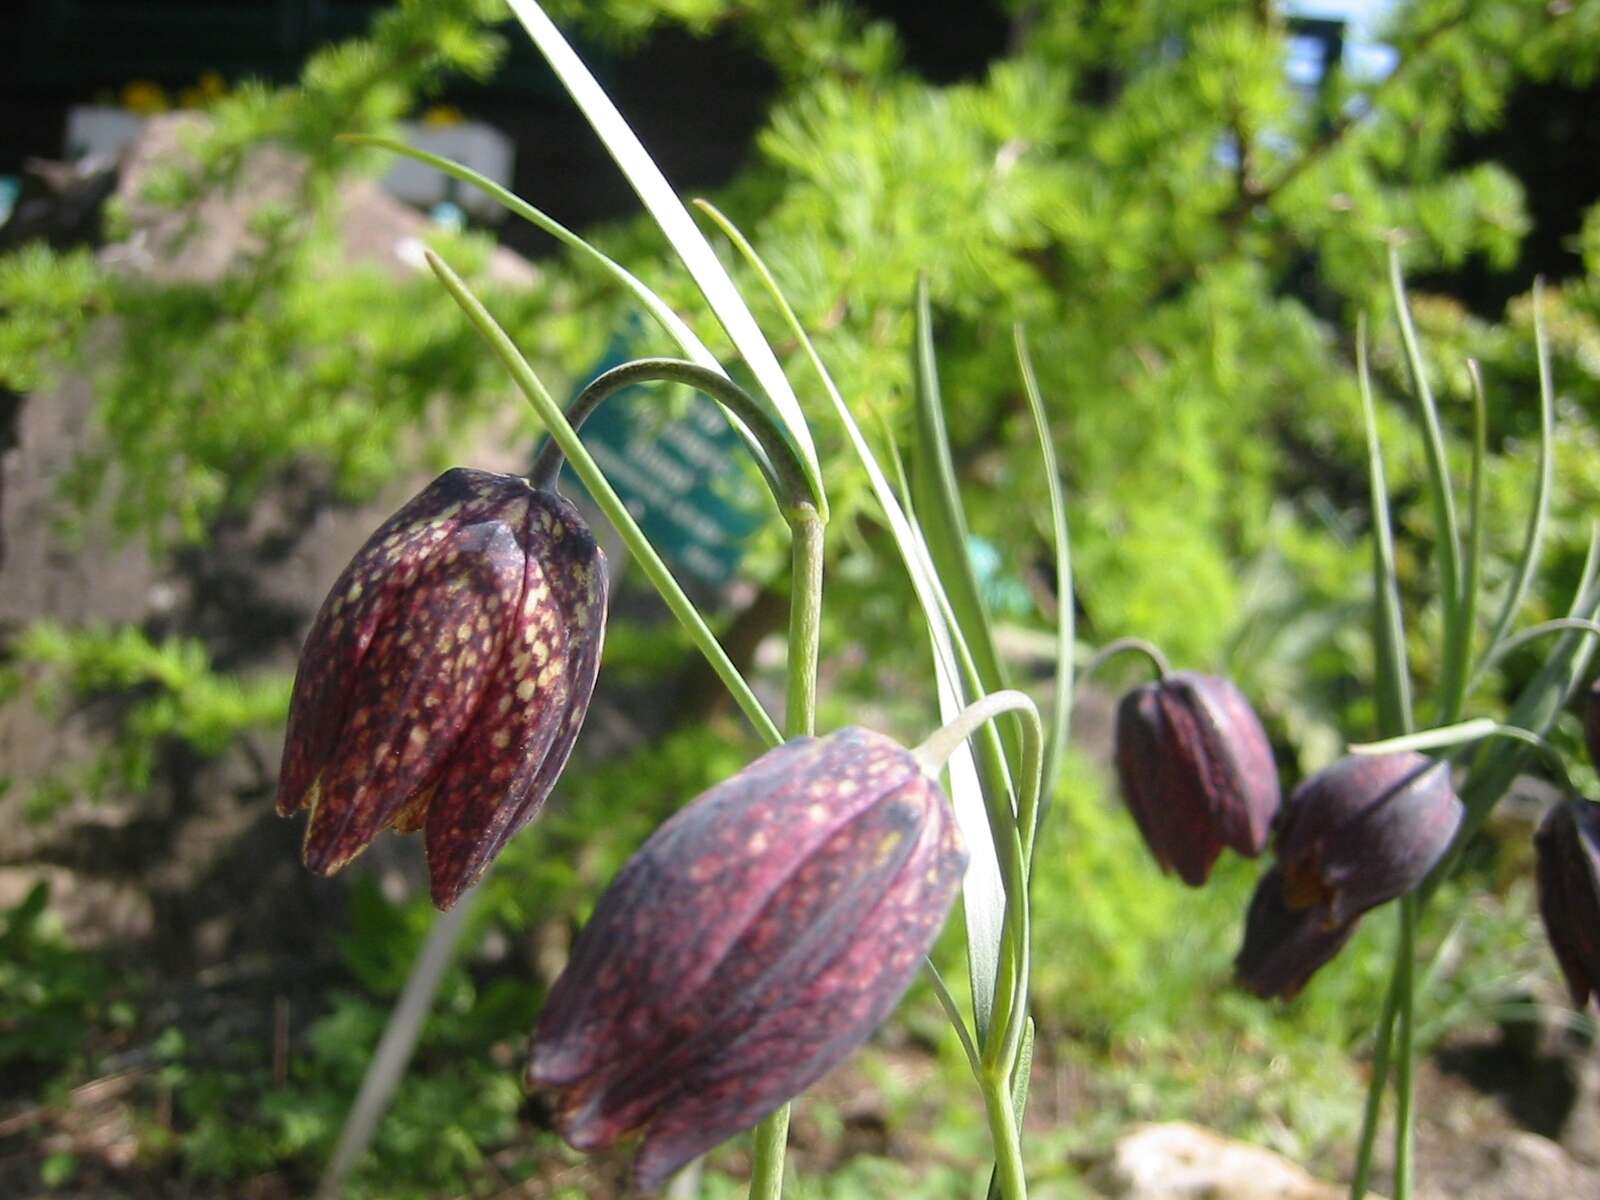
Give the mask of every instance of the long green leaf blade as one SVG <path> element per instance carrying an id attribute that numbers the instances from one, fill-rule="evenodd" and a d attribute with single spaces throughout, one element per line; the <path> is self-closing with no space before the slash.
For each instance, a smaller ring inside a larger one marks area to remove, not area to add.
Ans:
<path id="1" fill-rule="evenodd" d="M 1380 731 L 1386 736 L 1409 732 L 1414 726 L 1409 668 L 1407 664 L 1403 618 L 1400 602 L 1388 495 L 1367 358 L 1365 316 L 1358 320 L 1357 353 L 1357 375 L 1362 404 L 1368 455 L 1368 469 L 1374 544 L 1373 572 L 1375 657 Z"/>
<path id="2" fill-rule="evenodd" d="M 1040 445 L 1050 506 L 1058 604 L 1056 631 L 1055 701 L 1046 747 L 1040 805 L 1040 822 L 1047 815 L 1066 749 L 1070 730 L 1074 682 L 1075 614 L 1069 526 L 1063 485 L 1048 419 L 1022 327 L 1017 324 L 1012 333 L 1021 380 Z"/>
<path id="3" fill-rule="evenodd" d="M 1554 398 L 1548 342 L 1543 316 L 1543 282 L 1536 279 L 1533 290 L 1535 340 L 1538 371 L 1540 412 L 1540 435 L 1536 492 L 1512 585 L 1508 592 L 1485 649 L 1486 658 L 1499 648 L 1531 587 L 1539 559 L 1546 528 L 1554 475 Z"/>
<path id="4" fill-rule="evenodd" d="M 979 589 L 970 554 L 970 533 L 953 466 L 934 351 L 929 293 L 926 276 L 920 276 L 915 287 L 913 366 L 916 440 L 911 481 L 912 498 L 932 563 L 945 589 L 957 623 L 970 648 L 985 692 L 1009 687 L 994 641 L 991 615 Z"/>
<path id="5" fill-rule="evenodd" d="M 1483 517 L 1487 447 L 1487 405 L 1482 375 L 1477 361 L 1469 359 L 1467 364 L 1473 403 L 1473 434 L 1471 467 L 1468 498 L 1469 524 L 1464 575 L 1461 628 L 1466 647 L 1468 668 L 1472 665 L 1471 653 L 1478 618 L 1484 539 Z M 1463 684 L 1463 696 L 1470 688 L 1471 670 Z"/>
<path id="6" fill-rule="evenodd" d="M 826 517 L 827 503 L 814 443 L 796 398 L 778 360 L 728 274 L 671 186 L 613 103 L 535 0 L 506 0 L 515 15 L 591 125 L 690 274 L 703 296 L 769 399 L 801 456 L 819 513 Z"/>
<path id="7" fill-rule="evenodd" d="M 1404 348 L 1423 421 L 1429 491 L 1435 517 L 1443 627 L 1443 641 L 1440 719 L 1446 723 L 1458 716 L 1464 698 L 1470 633 L 1461 628 L 1463 601 L 1463 579 L 1460 561 L 1461 539 L 1439 415 L 1416 334 L 1404 286 L 1397 247 L 1389 245 L 1390 281 Z"/>
<path id="8" fill-rule="evenodd" d="M 410 145 L 397 139 L 373 135 L 346 134 L 339 137 L 341 141 L 385 150 L 432 167 L 483 192 L 506 209 L 559 241 L 598 268 L 633 295 L 682 350 L 686 357 L 702 366 L 722 372 L 722 367 L 689 326 L 650 288 L 625 268 L 583 238 L 513 192 L 461 163 Z"/>
<path id="9" fill-rule="evenodd" d="M 646 536 L 589 453 L 559 407 L 510 338 L 451 267 L 430 250 L 425 252 L 428 264 L 503 363 L 606 517 L 612 522 L 637 563 L 768 746 L 782 744 L 782 734 Z"/>
<path id="10" fill-rule="evenodd" d="M 509 211 L 550 235 L 614 280 L 634 298 L 680 348 L 687 359 L 726 377 L 726 370 L 682 318 L 649 287 L 622 266 L 581 237 L 517 195 L 466 166 L 391 138 L 367 135 L 343 135 L 340 140 L 390 151 L 430 166 L 486 193 Z M 766 478 L 775 477 L 767 452 L 740 417 L 725 408 L 720 409 L 743 440 Z"/>

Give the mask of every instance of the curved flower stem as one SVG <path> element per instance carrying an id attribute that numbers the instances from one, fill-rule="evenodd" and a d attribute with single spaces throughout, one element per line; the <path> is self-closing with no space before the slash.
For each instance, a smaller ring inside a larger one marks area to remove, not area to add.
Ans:
<path id="1" fill-rule="evenodd" d="M 802 507 L 815 511 L 811 491 L 797 453 L 770 414 L 737 384 L 720 373 L 690 361 L 663 357 L 649 357 L 628 362 L 608 370 L 589 383 L 565 412 L 569 424 L 576 430 L 603 401 L 625 388 L 655 381 L 684 384 L 709 396 L 748 427 L 767 455 L 768 463 L 756 458 L 766 483 L 792 526 Z M 537 489 L 553 487 L 565 457 L 559 441 L 549 437 L 538 453 L 528 478 Z"/>
<path id="2" fill-rule="evenodd" d="M 1004 689 L 984 696 L 970 704 L 948 723 L 937 730 L 910 752 L 930 775 L 938 775 L 949 758 L 962 743 L 985 724 L 1005 712 L 1020 712 L 1032 715 L 1033 722 L 1043 734 L 1036 705 L 1025 693 L 1011 689 Z"/>
<path id="3" fill-rule="evenodd" d="M 1154 668 L 1158 679 L 1164 681 L 1171 671 L 1170 665 L 1163 652 L 1151 642 L 1137 637 L 1124 637 L 1112 641 L 1095 653 L 1078 675 L 1080 684 L 1111 659 L 1121 654 L 1130 652 L 1140 654 L 1147 658 Z"/>
<path id="4" fill-rule="evenodd" d="M 791 517 L 791 595 L 788 640 L 787 691 L 785 733 L 789 738 L 814 734 L 823 586 L 825 525 L 814 507 L 803 503 Z"/>

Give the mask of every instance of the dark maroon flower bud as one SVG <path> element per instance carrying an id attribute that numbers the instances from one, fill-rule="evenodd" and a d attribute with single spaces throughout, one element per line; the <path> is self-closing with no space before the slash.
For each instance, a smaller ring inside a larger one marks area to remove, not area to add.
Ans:
<path id="1" fill-rule="evenodd" d="M 1359 917 L 1328 927 L 1315 909 L 1291 910 L 1285 902 L 1283 873 L 1275 865 L 1261 878 L 1249 908 L 1242 945 L 1235 960 L 1236 980 L 1246 990 L 1262 998 L 1293 999 L 1315 971 L 1337 954 L 1359 923 Z"/>
<path id="2" fill-rule="evenodd" d="M 1547 935 L 1572 995 L 1575 1007 L 1586 1007 L 1590 995 L 1600 990 L 1600 805 L 1575 798 L 1552 807 L 1535 835 L 1539 905 Z"/>
<path id="3" fill-rule="evenodd" d="M 1416 887 L 1445 853 L 1463 818 L 1463 807 L 1453 790 L 1447 764 L 1412 752 L 1348 756 L 1302 782 L 1290 796 L 1275 848 L 1283 878 L 1284 902 L 1291 911 L 1313 911 L 1326 929 L 1331 929 Z"/>
<path id="4" fill-rule="evenodd" d="M 1269 742 L 1260 721 L 1240 691 L 1226 678 L 1179 671 L 1125 695 L 1117 710 L 1116 761 L 1123 794 L 1145 840 L 1163 871 L 1174 871 L 1190 886 L 1203 885 L 1224 846 L 1251 857 L 1261 854 L 1282 798 Z"/>
<path id="5" fill-rule="evenodd" d="M 640 1187 L 656 1187 L 684 1163 L 766 1116 L 856 1049 L 897 1003 L 931 945 L 958 890 L 966 858 L 947 798 L 908 751 L 882 735 L 851 727 L 820 739 L 800 738 L 774 749 L 691 803 L 662 825 L 617 875 L 574 945 L 570 962 L 550 993 L 532 1044 L 528 1082 L 558 1090 L 556 1128 L 577 1149 L 602 1148 L 635 1131 L 643 1136 L 633 1172 Z"/>
<path id="6" fill-rule="evenodd" d="M 313 623 L 302 653 L 293 691 L 277 797 L 279 814 L 310 808 L 302 854 L 308 868 L 329 876 L 354 858 L 387 826 L 407 832 L 424 829 L 433 901 L 444 910 L 475 882 L 511 836 L 538 814 L 572 748 L 592 693 L 606 617 L 607 577 L 604 557 L 572 505 L 554 492 L 534 490 L 520 477 L 457 468 L 440 476 L 378 529 L 342 573 Z"/>

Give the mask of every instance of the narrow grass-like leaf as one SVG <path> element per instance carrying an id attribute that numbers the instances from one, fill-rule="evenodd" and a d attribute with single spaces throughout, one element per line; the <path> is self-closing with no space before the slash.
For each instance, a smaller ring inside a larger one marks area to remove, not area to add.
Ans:
<path id="1" fill-rule="evenodd" d="M 1035 1023 L 1031 1017 L 1026 1020 L 1016 1066 L 1011 1083 L 1013 1105 L 1019 1128 L 1021 1127 L 1027 1105 L 1035 1038 Z"/>
<path id="2" fill-rule="evenodd" d="M 1487 457 L 1487 413 L 1483 379 L 1477 362 L 1469 358 L 1467 365 L 1473 401 L 1473 435 L 1471 469 L 1469 484 L 1469 527 L 1464 573 L 1461 633 L 1465 643 L 1468 669 L 1472 663 L 1471 653 L 1476 632 L 1484 540 L 1483 519 L 1484 497 L 1484 480 Z M 1463 683 L 1463 700 L 1470 687 L 1471 669 Z"/>
<path id="3" fill-rule="evenodd" d="M 1486 645 L 1485 657 L 1495 652 L 1505 637 L 1532 584 L 1539 558 L 1546 527 L 1554 473 L 1554 397 L 1548 343 L 1543 316 L 1543 289 L 1541 280 L 1535 280 L 1533 292 L 1534 324 L 1539 386 L 1540 416 L 1540 434 L 1537 481 L 1534 502 L 1512 583 Z"/>
<path id="4" fill-rule="evenodd" d="M 555 238 L 629 292 L 693 363 L 727 377 L 725 369 L 682 318 L 640 279 L 581 237 L 502 186 L 463 165 L 394 139 L 368 135 L 341 135 L 341 141 L 387 150 L 430 166 L 484 192 L 514 214 Z M 722 411 L 754 456 L 765 477 L 774 478 L 772 464 L 764 448 L 742 419 L 724 407 Z"/>
<path id="5" fill-rule="evenodd" d="M 432 167 L 483 192 L 506 209 L 554 238 L 609 276 L 631 294 L 680 347 L 687 358 L 710 369 L 721 371 L 721 366 L 688 325 L 650 288 L 625 268 L 590 243 L 508 189 L 464 165 L 395 139 L 375 135 L 345 134 L 338 141 L 386 150 Z"/>
<path id="6" fill-rule="evenodd" d="M 1040 446 L 1049 501 L 1056 572 L 1057 617 L 1056 628 L 1055 701 L 1046 743 L 1040 804 L 1040 823 L 1044 820 L 1052 800 L 1069 738 L 1074 682 L 1075 612 L 1069 529 L 1064 491 L 1049 423 L 1022 327 L 1016 324 L 1012 332 L 1021 380 Z M 1033 833 L 1024 830 L 1025 848 L 1031 855 Z"/>
<path id="7" fill-rule="evenodd" d="M 1368 453 L 1368 468 L 1374 544 L 1373 575 L 1375 664 L 1380 731 L 1387 735 L 1409 732 L 1413 727 L 1410 673 L 1407 662 L 1402 610 L 1400 603 L 1388 493 L 1368 367 L 1365 316 L 1358 319 L 1357 346 L 1357 377 L 1362 404 Z"/>
<path id="8" fill-rule="evenodd" d="M 1015 985 L 1014 975 L 1008 976 L 1002 953 L 1006 919 L 1004 879 L 996 875 L 1002 902 L 999 907 L 978 903 L 986 894 L 974 888 L 974 904 L 968 907 L 964 890 L 964 917 L 967 921 L 969 982 L 974 998 L 974 1016 L 980 1042 L 988 1046 L 996 994 Z M 991 724 L 980 731 L 976 753 L 969 747 L 949 762 L 950 794 L 959 812 L 964 806 L 976 821 L 981 815 L 990 838 L 996 841 L 1011 836 L 1010 827 L 996 827 L 991 799 L 997 787 L 1010 787 L 1002 747 Z M 947 720 L 964 706 L 963 697 L 983 694 L 976 666 L 962 641 L 943 593 L 938 594 L 941 617 L 952 630 L 951 647 L 958 661 L 960 685 L 948 689 L 935 647 L 934 664 L 939 687 L 941 718 Z M 927 552 L 904 461 L 892 437 L 885 435 L 884 444 L 906 521 L 925 557 Z M 974 937 L 973 919 L 983 921 Z M 997 783 L 985 783 L 984 774 Z"/>
<path id="9" fill-rule="evenodd" d="M 1475 718 L 1448 726 L 1419 731 L 1368 743 L 1353 743 L 1347 748 L 1351 754 L 1364 755 L 1390 754 L 1408 751 L 1423 751 L 1451 747 L 1491 736 L 1502 728 L 1492 718 Z"/>
<path id="10" fill-rule="evenodd" d="M 728 274 L 671 186 L 613 103 L 535 0 L 507 0 L 508 5 L 595 131 L 694 280 L 711 309 L 772 404 L 798 450 L 810 482 L 819 513 L 826 519 L 827 505 L 814 443 L 796 398 L 778 360 Z"/>
<path id="11" fill-rule="evenodd" d="M 1423 421 L 1428 483 L 1435 519 L 1443 626 L 1442 666 L 1440 692 L 1440 718 L 1448 723 L 1458 715 L 1464 698 L 1470 640 L 1469 631 L 1462 630 L 1463 580 L 1460 560 L 1461 540 L 1440 420 L 1412 319 L 1401 272 L 1397 247 L 1391 244 L 1389 251 L 1390 282 L 1396 308 L 1396 315 Z"/>
<path id="12" fill-rule="evenodd" d="M 1525 629 L 1503 640 L 1496 648 L 1493 654 L 1483 656 L 1480 671 L 1486 670 L 1507 654 L 1539 638 L 1571 630 L 1582 630 L 1592 636 L 1600 636 L 1600 623 L 1579 618 L 1568 617 L 1553 619 Z"/>
<path id="13" fill-rule="evenodd" d="M 654 548 L 587 450 L 559 407 L 515 345 L 460 277 L 432 251 L 425 251 L 428 264 L 510 372 L 518 386 L 604 514 L 614 525 L 629 551 L 761 737 L 771 747 L 784 741 L 778 728 Z"/>
<path id="14" fill-rule="evenodd" d="M 974 1075 L 979 1075 L 982 1070 L 981 1062 L 969 1029 L 959 1006 L 932 960 L 924 959 L 924 968 L 929 977 L 935 994 L 956 1032 Z"/>
<path id="15" fill-rule="evenodd" d="M 928 285 L 926 276 L 919 276 L 915 287 L 913 361 L 916 441 L 910 492 L 929 556 L 948 597 L 955 620 L 972 653 L 983 692 L 997 691 L 1009 686 L 994 641 L 991 616 L 981 593 L 972 564 L 969 529 L 953 465 L 934 350 Z M 1014 771 L 1018 760 L 1018 739 L 1001 733 Z"/>
<path id="16" fill-rule="evenodd" d="M 1505 722 L 1544 739 L 1575 688 L 1584 678 L 1596 644 L 1584 627 L 1562 633 L 1538 672 L 1519 694 Z M 1422 895 L 1428 898 L 1459 860 L 1461 850 L 1480 829 L 1495 804 L 1510 786 L 1530 749 L 1524 744 L 1497 738 L 1478 749 L 1459 795 L 1467 811 L 1451 850 L 1425 883 Z M 1600 612 L 1600 526 L 1592 534 L 1589 551 L 1568 617 L 1591 623 Z"/>
<path id="17" fill-rule="evenodd" d="M 920 540 L 861 430 L 769 268 L 740 231 L 711 204 L 695 202 L 723 232 L 763 283 L 789 330 L 805 352 L 868 479 L 906 570 L 930 632 L 942 720 L 952 720 L 965 704 L 956 649 L 959 632 L 944 616 L 949 602 Z M 951 798 L 971 856 L 962 890 L 978 1039 L 987 1045 L 996 991 L 996 969 L 978 964 L 999 964 L 1007 899 L 999 857 L 1010 852 L 1004 839 L 998 845 L 992 826 L 1015 820 L 1014 813 L 993 813 L 985 804 L 970 750 L 963 748 L 950 759 Z M 996 753 L 1000 745 L 991 724 L 980 735 L 980 744 L 991 737 Z"/>

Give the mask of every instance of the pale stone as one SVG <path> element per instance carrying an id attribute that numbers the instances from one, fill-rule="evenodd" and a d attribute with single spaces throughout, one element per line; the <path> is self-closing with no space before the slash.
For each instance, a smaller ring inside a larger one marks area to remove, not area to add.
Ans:
<path id="1" fill-rule="evenodd" d="M 1341 1200 L 1345 1189 L 1317 1180 L 1301 1167 L 1271 1150 L 1230 1139 L 1193 1124 L 1173 1122 L 1140 1126 L 1119 1140 L 1097 1175 L 1096 1184 L 1118 1200 Z"/>

